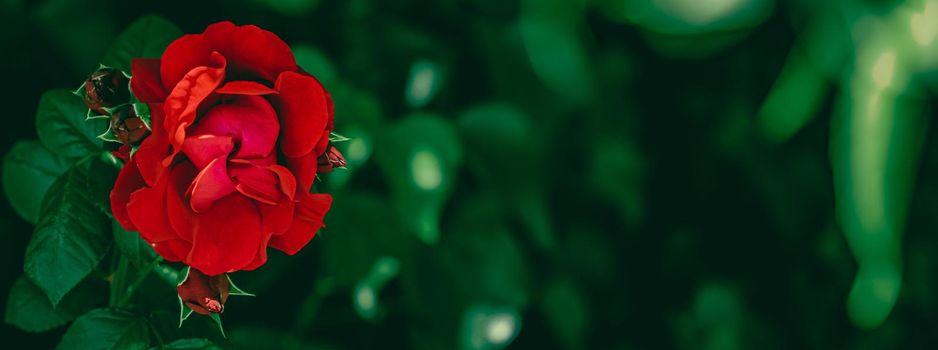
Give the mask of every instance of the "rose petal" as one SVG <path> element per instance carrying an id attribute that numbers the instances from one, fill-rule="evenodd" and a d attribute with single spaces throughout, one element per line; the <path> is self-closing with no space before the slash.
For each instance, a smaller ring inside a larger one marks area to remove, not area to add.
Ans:
<path id="1" fill-rule="evenodd" d="M 205 39 L 209 46 L 223 54 L 231 63 L 230 70 L 233 76 L 243 80 L 254 80 L 258 77 L 272 83 L 282 71 L 294 71 L 298 69 L 293 55 L 288 45 L 281 40 L 277 35 L 253 25 L 237 26 L 227 21 L 213 24 L 206 28 L 204 33 Z"/>
<path id="2" fill-rule="evenodd" d="M 278 203 L 281 197 L 281 193 L 278 186 L 278 178 L 274 172 L 266 168 L 256 167 L 252 165 L 232 164 L 231 172 L 231 176 L 236 183 L 235 187 L 237 191 L 255 200 L 263 203 L 272 205 Z"/>
<path id="3" fill-rule="evenodd" d="M 246 95 L 262 95 L 275 94 L 278 92 L 271 88 L 259 83 L 251 81 L 229 81 L 215 91 L 216 93 L 223 94 Z"/>
<path id="4" fill-rule="evenodd" d="M 198 108 L 203 101 L 224 81 L 225 75 L 226 60 L 222 55 L 213 51 L 210 56 L 209 64 L 205 66 L 200 66 L 192 69 L 173 87 L 163 106 L 165 116 L 163 125 L 169 135 L 173 136 L 169 142 L 175 147 L 175 154 L 185 139 L 185 125 L 192 125 L 195 121 Z"/>
<path id="5" fill-rule="evenodd" d="M 316 233 L 323 225 L 323 218 L 331 205 L 332 197 L 327 194 L 323 194 L 313 193 L 300 195 L 299 202 L 294 210 L 294 217 L 293 224 L 287 232 L 281 235 L 276 235 L 271 238 L 269 246 L 280 250 L 290 255 L 295 254 L 313 238 Z"/>
<path id="6" fill-rule="evenodd" d="M 160 69 L 160 59 L 136 58 L 131 61 L 132 78 L 131 76 L 130 87 L 133 94 L 139 101 L 149 103 L 163 102 L 168 95 L 167 91 L 163 86 L 161 82 Z"/>
<path id="7" fill-rule="evenodd" d="M 299 157 L 311 152 L 323 136 L 331 114 L 328 95 L 320 83 L 314 78 L 294 72 L 284 72 L 278 78 L 274 88 L 280 93 L 269 97 L 277 109 L 281 127 L 281 149 L 287 157 Z"/>
<path id="8" fill-rule="evenodd" d="M 110 194 L 110 200 L 112 212 L 115 218 L 125 230 L 131 231 L 135 231 L 136 229 L 127 212 L 127 205 L 130 199 L 132 193 L 145 187 L 146 183 L 141 176 L 134 160 L 129 160 L 123 167 L 118 175 L 113 189 Z"/>
<path id="9" fill-rule="evenodd" d="M 236 187 L 230 176 L 228 175 L 227 162 L 226 158 L 220 157 L 210 162 L 195 178 L 187 191 L 191 208 L 197 213 L 201 213 L 209 210 L 216 201 L 234 192 Z"/>
<path id="10" fill-rule="evenodd" d="M 168 176 L 162 176 L 154 187 L 144 188 L 137 191 L 130 195 L 130 199 L 127 205 L 127 209 L 128 215 L 142 237 L 149 243 L 157 243 L 177 238 L 177 235 L 169 224 L 167 215 L 166 204 L 166 198 L 168 183 Z"/>
<path id="11" fill-rule="evenodd" d="M 281 191 L 292 201 L 294 197 L 297 185 L 295 178 L 288 168 L 276 164 L 269 166 L 269 169 L 274 172 L 277 176 L 279 181 Z"/>
<path id="12" fill-rule="evenodd" d="M 309 192 L 315 179 L 317 172 L 317 157 L 311 153 L 305 155 L 300 157 L 294 158 L 287 157 L 286 160 L 287 166 L 295 176 L 297 184 L 297 193 L 301 192 L 305 193 Z"/>
<path id="13" fill-rule="evenodd" d="M 258 208 L 260 209 L 262 218 L 262 224 L 265 232 L 271 233 L 275 235 L 279 235 L 288 231 L 292 224 L 294 218 L 296 202 L 292 200 L 284 200 L 275 205 L 262 204 L 258 204 Z"/>
<path id="14" fill-rule="evenodd" d="M 161 104 L 154 103 L 149 105 L 151 112 L 151 120 L 152 134 L 143 141 L 137 151 L 132 157 L 134 159 L 140 173 L 148 186 L 153 186 L 164 169 L 161 162 L 169 153 L 169 145 L 162 122 L 164 117 Z"/>
<path id="15" fill-rule="evenodd" d="M 208 275 L 214 275 L 239 270 L 253 261 L 261 243 L 262 233 L 260 218 L 257 207 L 251 200 L 239 195 L 230 195 L 217 200 L 209 211 L 199 214 L 193 229 L 194 234 L 193 247 L 186 260 L 193 267 Z"/>
<path id="16" fill-rule="evenodd" d="M 330 144 L 329 137 L 334 128 L 334 110 L 333 101 L 330 94 L 326 92 L 328 114 L 327 119 L 327 123 L 325 131 L 320 137 L 315 146 L 313 153 L 318 156 L 322 155 L 327 151 Z"/>
<path id="17" fill-rule="evenodd" d="M 256 269 L 266 263 L 267 257 L 267 245 L 272 235 L 271 233 L 265 232 L 262 237 L 261 243 L 253 261 L 244 267 L 243 266 L 242 270 L 247 271 L 251 271 Z"/>
<path id="18" fill-rule="evenodd" d="M 190 244 L 193 239 L 193 229 L 196 219 L 196 213 L 192 210 L 187 197 L 187 193 L 191 185 L 199 172 L 193 165 L 185 162 L 180 162 L 171 169 L 168 173 L 170 186 L 167 193 L 166 204 L 169 222 L 171 226 L 180 238 Z M 188 249 L 185 253 L 179 256 L 183 257 L 188 256 Z M 191 250 L 191 245 L 187 248 Z"/>
<path id="19" fill-rule="evenodd" d="M 201 118 L 191 133 L 198 135 L 229 135 L 239 144 L 233 157 L 240 158 L 266 157 L 274 153 L 280 126 L 274 110 L 264 97 L 243 95 L 233 99 L 229 103 L 216 106 Z"/>
<path id="20" fill-rule="evenodd" d="M 161 57 L 159 70 L 163 87 L 167 91 L 171 91 L 182 78 L 195 67 L 205 66 L 209 65 L 211 53 L 214 51 L 201 34 L 189 34 L 181 37 L 169 44 Z"/>
<path id="21" fill-rule="evenodd" d="M 182 256 L 176 253 L 174 246 L 169 242 L 177 241 L 180 239 L 175 239 L 157 243 L 152 243 L 151 246 L 157 253 L 167 261 L 176 262 L 182 261 Z M 186 255 L 188 252 L 186 250 Z"/>
<path id="22" fill-rule="evenodd" d="M 190 137 L 185 140 L 182 146 L 182 150 L 197 169 L 203 169 L 208 163 L 217 158 L 226 156 L 233 150 L 234 144 L 232 137 L 226 135 L 222 136 L 210 135 L 201 135 Z"/>

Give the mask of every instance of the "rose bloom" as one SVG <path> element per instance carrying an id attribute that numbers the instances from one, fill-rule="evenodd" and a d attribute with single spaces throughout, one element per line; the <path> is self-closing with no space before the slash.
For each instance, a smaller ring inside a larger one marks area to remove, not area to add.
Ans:
<path id="1" fill-rule="evenodd" d="M 136 98 L 149 105 L 151 113 L 151 134 L 125 164 L 110 195 L 113 214 L 125 229 L 137 231 L 165 260 L 184 263 L 210 276 L 241 270 L 253 270 L 266 262 L 268 245 L 292 255 L 308 243 L 323 224 L 323 218 L 332 203 L 328 194 L 309 193 L 317 171 L 317 159 L 326 155 L 333 123 L 333 108 L 330 96 L 316 79 L 299 68 L 288 46 L 274 34 L 254 26 L 236 26 L 227 21 L 209 25 L 203 34 L 186 35 L 169 44 L 160 59 L 133 59 L 131 89 Z"/>

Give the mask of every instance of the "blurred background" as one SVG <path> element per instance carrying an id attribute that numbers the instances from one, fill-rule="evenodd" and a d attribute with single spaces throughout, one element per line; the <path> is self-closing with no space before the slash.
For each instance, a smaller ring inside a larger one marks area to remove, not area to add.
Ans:
<path id="1" fill-rule="evenodd" d="M 319 77 L 334 97 L 337 132 L 353 139 L 339 145 L 350 165 L 323 177 L 319 189 L 336 197 L 325 228 L 294 258 L 275 252 L 263 268 L 231 277 L 258 298 L 230 298 L 224 318 L 229 338 L 218 343 L 242 349 L 353 349 L 376 348 L 463 349 L 652 349 L 926 348 L 938 342 L 938 138 L 927 133 L 938 75 L 938 0 L 434 0 L 246 0 L 210 1 L 0 0 L 0 102 L 3 106 L 0 149 L 4 154 L 17 139 L 35 138 L 34 113 L 43 90 L 78 87 L 120 31 L 139 16 L 158 13 L 192 34 L 219 20 L 262 26 L 289 42 L 301 67 Z M 5 294 L 22 271 L 23 254 L 33 228 L 0 200 L 0 288 Z M 41 334 L 27 333 L 5 324 L 0 327 L 3 343 L 53 348 L 65 328 Z"/>

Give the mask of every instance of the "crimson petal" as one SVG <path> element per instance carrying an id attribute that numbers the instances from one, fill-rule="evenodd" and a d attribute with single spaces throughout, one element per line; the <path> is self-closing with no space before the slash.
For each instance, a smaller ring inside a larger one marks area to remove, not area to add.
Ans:
<path id="1" fill-rule="evenodd" d="M 231 81 L 226 83 L 221 87 L 216 90 L 216 93 L 222 94 L 243 95 L 262 95 L 275 94 L 278 92 L 269 87 L 259 83 L 251 81 Z"/>
<path id="2" fill-rule="evenodd" d="M 119 173 L 114 186 L 110 194 L 110 200 L 112 212 L 115 218 L 125 230 L 131 231 L 135 231 L 136 228 L 131 220 L 127 211 L 127 205 L 130 199 L 132 193 L 145 187 L 146 183 L 141 176 L 137 167 L 133 159 L 125 164 Z"/>
<path id="3" fill-rule="evenodd" d="M 319 82 L 314 78 L 294 72 L 283 72 L 278 79 L 274 87 L 280 94 L 270 96 L 272 102 L 277 108 L 281 126 L 281 149 L 287 157 L 296 158 L 310 153 L 324 135 L 327 126 L 332 113 L 330 106 L 328 94 Z"/>
<path id="4" fill-rule="evenodd" d="M 187 192 L 189 195 L 191 209 L 197 213 L 201 213 L 209 210 L 216 201 L 234 192 L 235 190 L 235 185 L 228 173 L 226 157 L 219 157 L 212 161 L 202 169 L 192 182 Z"/>
<path id="5" fill-rule="evenodd" d="M 258 251 L 262 236 L 260 217 L 257 207 L 251 200 L 239 195 L 230 195 L 216 201 L 214 205 L 206 212 L 199 214 L 193 228 L 193 238 L 192 249 L 187 258 L 189 265 L 208 275 L 215 275 L 241 269 L 253 261 Z"/>
<path id="6" fill-rule="evenodd" d="M 290 255 L 295 254 L 313 238 L 318 230 L 323 226 L 323 220 L 326 213 L 331 205 L 332 197 L 327 194 L 312 193 L 300 195 L 298 203 L 294 210 L 294 219 L 292 225 L 287 232 L 281 235 L 276 235 L 271 238 L 269 245 Z"/>
<path id="7" fill-rule="evenodd" d="M 161 82 L 160 69 L 160 59 L 136 58 L 131 61 L 132 78 L 131 76 L 130 87 L 133 94 L 139 101 L 149 103 L 163 102 L 168 95 L 167 91 L 163 86 Z"/>
<path id="8" fill-rule="evenodd" d="M 234 148 L 232 137 L 226 135 L 222 136 L 210 135 L 198 135 L 200 136 L 190 137 L 185 140 L 182 146 L 182 150 L 194 165 L 200 170 L 209 164 L 208 163 L 217 158 L 227 156 Z"/>
<path id="9" fill-rule="evenodd" d="M 158 243 L 178 237 L 173 229 L 169 224 L 166 207 L 166 199 L 168 183 L 168 177 L 162 176 L 154 187 L 146 188 L 137 191 L 130 195 L 127 207 L 128 216 L 134 224 L 141 236 L 149 243 Z"/>

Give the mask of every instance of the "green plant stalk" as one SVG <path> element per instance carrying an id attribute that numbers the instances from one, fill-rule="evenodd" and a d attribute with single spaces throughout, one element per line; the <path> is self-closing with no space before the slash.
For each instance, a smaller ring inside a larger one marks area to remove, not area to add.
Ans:
<path id="1" fill-rule="evenodd" d="M 115 283 L 112 284 L 112 300 L 111 305 L 113 306 L 122 307 L 127 305 L 139 286 L 140 286 L 149 274 L 163 259 L 159 257 L 156 257 L 147 265 L 141 270 L 132 283 L 131 283 L 125 287 L 121 284 Z M 120 257 L 119 273 L 114 275 L 121 277 L 119 278 L 123 281 L 127 276 L 127 265 L 129 264 L 124 256 Z M 119 285 L 120 289 L 115 290 L 113 286 Z M 119 291 L 120 293 L 115 293 L 115 291 Z"/>

